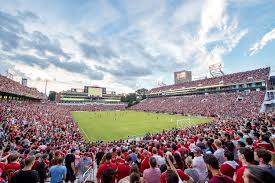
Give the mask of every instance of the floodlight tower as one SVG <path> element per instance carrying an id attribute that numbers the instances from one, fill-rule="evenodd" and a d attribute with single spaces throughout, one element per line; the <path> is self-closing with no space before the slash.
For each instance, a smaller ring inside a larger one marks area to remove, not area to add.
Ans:
<path id="1" fill-rule="evenodd" d="M 209 71 L 213 78 L 214 77 L 223 76 L 224 75 L 223 68 L 222 64 L 218 63 L 218 64 L 209 65 Z"/>

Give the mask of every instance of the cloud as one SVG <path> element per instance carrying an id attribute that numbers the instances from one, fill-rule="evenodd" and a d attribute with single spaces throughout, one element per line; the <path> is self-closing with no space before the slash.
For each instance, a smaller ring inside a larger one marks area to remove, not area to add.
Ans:
<path id="1" fill-rule="evenodd" d="M 42 69 L 46 69 L 51 65 L 69 72 L 80 74 L 87 76 L 90 80 L 101 80 L 105 77 L 102 73 L 93 69 L 85 63 L 81 61 L 74 61 L 69 54 L 64 52 L 62 48 L 58 39 L 51 39 L 46 35 L 39 31 L 27 32 L 25 30 L 23 22 L 29 19 L 38 19 L 38 16 L 31 12 L 27 11 L 19 12 L 15 15 L 13 15 L 0 11 L 0 38 L 1 54 L 4 59 L 5 63 L 5 69 L 8 65 L 10 67 L 15 66 L 19 62 L 31 66 L 37 66 Z M 22 75 L 23 71 L 17 74 Z"/>
<path id="2" fill-rule="evenodd" d="M 238 44 L 241 39 L 246 35 L 247 29 L 240 28 L 236 17 L 229 15 L 227 1 L 223 0 L 218 2 L 210 1 L 175 1 L 167 3 L 167 1 L 148 1 L 144 0 L 136 2 L 125 1 L 114 1 L 110 2 L 104 0 L 99 3 L 89 2 L 79 5 L 74 12 L 73 18 L 67 15 L 71 7 L 62 6 L 62 2 L 53 7 L 50 13 L 35 7 L 42 7 L 39 2 L 33 7 L 21 8 L 14 8 L 14 14 L 1 12 L 0 17 L 0 45 L 3 53 L 13 65 L 20 66 L 20 71 L 35 78 L 47 78 L 47 75 L 59 78 L 57 82 L 67 82 L 72 84 L 92 81 L 99 85 L 112 86 L 118 90 L 134 90 L 138 87 L 145 87 L 150 88 L 156 86 L 156 80 L 161 80 L 166 83 L 170 83 L 173 79 L 173 71 L 187 69 L 193 70 L 193 75 L 205 74 L 208 70 L 208 65 L 214 63 L 223 63 L 224 55 L 229 54 Z M 75 77 L 66 78 L 61 75 L 71 73 Z M 33 67 L 34 72 L 29 71 Z M 49 16 L 42 16 L 49 13 Z M 21 3 L 26 7 L 26 3 Z"/>
<path id="3" fill-rule="evenodd" d="M 18 21 L 16 17 L 7 13 L 0 11 L 0 48 L 1 48 L 6 51 L 9 51 L 15 49 L 19 46 L 19 43 L 22 38 L 22 35 L 26 33 L 25 32 L 23 24 Z"/>
<path id="4" fill-rule="evenodd" d="M 108 73 L 121 79 L 129 78 L 136 79 L 137 77 L 141 77 L 146 76 L 152 74 L 151 69 L 131 63 L 130 61 L 125 60 L 121 60 L 121 61 L 116 63 L 114 67 L 108 67 L 96 66 L 97 69 Z"/>
<path id="5" fill-rule="evenodd" d="M 26 21 L 30 20 L 31 21 L 35 21 L 40 19 L 37 15 L 30 11 L 18 11 L 16 17 L 17 17 L 22 20 Z"/>
<path id="6" fill-rule="evenodd" d="M 101 72 L 91 69 L 89 66 L 82 62 L 77 62 L 71 61 L 63 62 L 57 57 L 53 57 L 41 58 L 31 55 L 23 55 L 17 54 L 17 55 L 10 57 L 13 60 L 20 61 L 20 62 L 30 66 L 37 66 L 41 68 L 41 69 L 45 69 L 52 65 L 58 68 L 63 69 L 69 72 L 81 74 L 86 75 L 91 79 L 94 80 L 101 80 L 103 79 L 103 75 Z"/>
<path id="7" fill-rule="evenodd" d="M 270 32 L 266 33 L 260 40 L 252 45 L 249 50 L 250 54 L 249 52 L 249 56 L 251 56 L 255 54 L 262 49 L 263 49 L 264 46 L 269 42 L 275 39 L 275 28 L 273 28 Z"/>
<path id="8" fill-rule="evenodd" d="M 34 32 L 30 34 L 30 41 L 26 41 L 25 47 L 26 45 L 28 48 L 29 49 L 34 49 L 36 50 L 38 55 L 45 56 L 49 53 L 53 55 L 56 55 L 64 57 L 66 59 L 70 59 L 70 56 L 63 51 L 58 40 L 53 41 L 45 35 L 42 33 L 38 31 L 34 31 Z"/>
<path id="9" fill-rule="evenodd" d="M 107 64 L 109 59 L 118 57 L 113 51 L 112 49 L 107 46 L 109 45 L 93 45 L 86 43 L 80 43 L 79 45 L 82 51 L 86 58 L 94 59 L 99 60 Z"/>

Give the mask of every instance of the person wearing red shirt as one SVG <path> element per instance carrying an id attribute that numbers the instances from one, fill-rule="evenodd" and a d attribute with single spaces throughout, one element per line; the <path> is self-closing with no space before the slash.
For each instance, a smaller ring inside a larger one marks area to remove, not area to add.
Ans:
<path id="1" fill-rule="evenodd" d="M 239 159 L 242 163 L 242 167 L 237 170 L 236 174 L 236 178 L 235 182 L 238 183 L 244 183 L 243 174 L 246 168 L 246 166 L 251 165 L 254 160 L 254 154 L 253 150 L 249 149 L 251 148 L 246 148 L 242 147 L 238 150 L 238 157 Z"/>
<path id="2" fill-rule="evenodd" d="M 212 178 L 207 182 L 209 183 L 234 183 L 234 181 L 231 177 L 224 175 L 222 175 L 219 169 L 219 162 L 217 158 L 212 154 L 207 154 L 204 156 L 204 160 L 206 164 L 208 169 L 211 173 L 212 174 Z"/>
<path id="3" fill-rule="evenodd" d="M 143 151 L 144 159 L 141 163 L 141 168 L 140 172 L 143 173 L 144 170 L 150 168 L 149 161 L 149 152 L 146 150 Z"/>
<path id="4" fill-rule="evenodd" d="M 227 150 L 224 152 L 224 156 L 225 162 L 221 165 L 220 170 L 223 175 L 226 175 L 232 178 L 233 178 L 234 174 L 235 173 L 239 166 L 234 160 L 234 154 L 231 152 Z"/>
<path id="5" fill-rule="evenodd" d="M 130 175 L 130 170 L 131 166 L 129 164 L 131 161 L 131 157 L 129 156 L 126 157 L 126 162 L 122 164 L 119 164 L 117 168 L 117 181 L 118 181 L 125 177 Z"/>
<path id="6" fill-rule="evenodd" d="M 178 148 L 178 152 L 180 153 L 181 157 L 184 157 L 186 153 L 187 154 L 188 153 L 188 149 L 184 146 L 185 144 L 185 142 L 181 142 L 181 146 L 182 147 Z"/>
<path id="7" fill-rule="evenodd" d="M 169 165 L 169 162 L 167 161 L 167 157 L 166 157 L 166 167 L 167 167 L 167 169 L 169 168 L 170 169 L 172 168 L 172 170 L 175 169 L 175 171 L 177 171 L 177 173 L 181 179 L 182 181 L 187 181 L 188 182 L 190 181 L 190 182 L 193 182 L 193 179 L 188 176 L 189 176 L 184 173 L 184 172 L 181 170 L 180 169 L 176 169 L 174 165 L 172 165 L 172 163 L 171 162 L 175 162 L 175 161 L 172 155 L 168 155 L 169 159 L 170 159 L 171 166 Z M 166 181 L 166 178 L 167 178 L 167 170 L 161 174 L 161 177 L 160 177 L 160 183 L 166 183 L 167 181 Z M 173 166 L 173 167 L 170 167 Z"/>
<path id="8" fill-rule="evenodd" d="M 163 156 L 163 151 L 161 149 L 160 144 L 157 144 L 156 149 L 157 147 L 158 156 L 159 154 L 162 158 Z"/>
<path id="9" fill-rule="evenodd" d="M 122 158 L 122 154 L 120 149 L 118 149 L 117 152 L 117 156 L 114 158 L 112 158 L 112 163 L 116 164 L 117 165 L 126 163 L 124 162 L 126 161 Z"/>
<path id="10" fill-rule="evenodd" d="M 103 171 L 109 167 L 113 169 L 115 172 L 117 169 L 117 168 L 116 164 L 112 163 L 111 161 L 112 157 L 112 153 L 107 152 L 105 156 L 106 160 L 104 163 L 99 166 L 96 176 L 97 180 L 98 183 L 101 183 L 101 179 Z M 115 177 L 113 177 L 113 179 L 112 183 L 115 183 Z"/>
<path id="11" fill-rule="evenodd" d="M 19 155 L 17 154 L 11 154 L 9 158 L 10 159 L 10 163 L 8 163 L 5 167 L 3 173 L 4 171 L 7 176 L 8 182 L 12 176 L 13 176 L 14 172 L 20 169 L 20 163 L 18 162 L 19 158 Z"/>

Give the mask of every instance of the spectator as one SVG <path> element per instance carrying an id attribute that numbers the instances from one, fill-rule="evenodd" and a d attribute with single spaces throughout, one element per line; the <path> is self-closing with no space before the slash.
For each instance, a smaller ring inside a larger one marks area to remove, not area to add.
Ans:
<path id="1" fill-rule="evenodd" d="M 177 152 L 175 153 L 174 154 L 174 158 L 176 162 L 176 168 L 182 170 L 184 170 L 185 164 L 184 166 L 184 161 L 183 163 L 181 156 L 179 155 L 181 154 Z"/>
<path id="2" fill-rule="evenodd" d="M 143 177 L 144 183 L 159 183 L 160 181 L 160 179 L 161 173 L 159 168 L 157 168 L 157 161 L 155 157 L 151 157 L 149 160 L 150 168 L 145 170 L 143 174 Z"/>
<path id="3" fill-rule="evenodd" d="M 115 172 L 117 168 L 116 164 L 115 164 L 111 162 L 112 156 L 112 155 L 109 151 L 107 154 L 106 152 L 105 158 L 106 156 L 106 161 L 102 164 L 99 166 L 96 176 L 97 180 L 98 183 L 102 183 L 100 182 L 104 179 L 102 179 L 102 174 L 104 170 L 108 168 L 112 168 L 114 172 Z M 107 171 L 106 174 L 108 174 L 105 176 L 109 177 L 107 175 L 111 175 L 111 171 Z M 115 178 L 113 175 L 113 180 L 112 182 L 114 183 L 115 182 Z"/>
<path id="4" fill-rule="evenodd" d="M 242 166 L 242 167 L 237 170 L 236 174 L 236 178 L 235 182 L 238 183 L 244 183 L 243 176 L 243 174 L 247 166 L 252 165 L 252 163 L 254 159 L 254 157 L 253 150 L 252 150 L 249 148 L 241 147 L 238 151 L 238 155 L 240 162 L 241 160 Z"/>
<path id="5" fill-rule="evenodd" d="M 35 158 L 33 157 L 27 157 L 24 161 L 24 163 L 25 165 L 23 169 L 16 172 L 14 174 L 11 178 L 11 183 L 20 183 L 24 182 L 29 183 L 38 183 L 39 181 L 39 175 L 37 171 L 33 170 L 32 171 L 32 166 L 33 166 L 35 162 Z"/>
<path id="6" fill-rule="evenodd" d="M 20 163 L 18 162 L 19 160 L 19 154 L 17 153 L 13 154 L 12 154 L 8 157 L 10 161 L 10 164 L 9 162 L 6 166 L 5 164 L 4 172 L 6 176 L 8 181 L 9 181 L 12 176 L 13 176 L 14 172 L 15 172 L 20 169 Z"/>
<path id="7" fill-rule="evenodd" d="M 157 166 L 159 167 L 163 164 L 165 164 L 165 159 L 163 158 L 159 155 L 158 154 L 157 148 L 154 147 L 152 150 L 153 157 L 155 157 L 157 161 Z"/>
<path id="8" fill-rule="evenodd" d="M 140 174 L 139 169 L 137 165 L 132 165 L 130 171 L 130 176 L 127 176 L 122 179 L 119 181 L 117 182 L 122 183 L 127 183 L 132 182 L 139 183 L 136 181 L 142 182 L 142 178 L 140 178 Z"/>
<path id="9" fill-rule="evenodd" d="M 59 183 L 64 181 L 62 180 L 66 180 L 67 169 L 66 166 L 62 165 L 64 160 L 61 156 L 60 158 L 57 159 L 57 164 L 51 167 L 49 171 L 49 174 L 51 178 L 51 183 Z"/>
<path id="10" fill-rule="evenodd" d="M 274 174 L 273 174 L 269 171 L 260 167 L 254 166 L 247 166 L 245 170 L 243 175 L 244 183 L 270 183 L 275 182 L 275 178 Z"/>
<path id="11" fill-rule="evenodd" d="M 112 183 L 115 178 L 115 172 L 113 168 L 109 167 L 108 166 L 105 170 L 104 168 L 101 178 L 101 182 L 104 183 Z"/>
<path id="12" fill-rule="evenodd" d="M 187 175 L 181 170 L 175 168 L 174 163 L 175 165 L 175 161 L 172 155 L 170 154 L 172 153 L 167 153 L 166 162 L 166 171 L 161 174 L 160 181 L 162 183 L 166 183 L 167 181 L 167 174 L 166 174 L 169 169 L 171 169 L 177 173 L 179 177 L 182 181 L 193 182 L 193 179 L 191 178 Z"/>
<path id="13" fill-rule="evenodd" d="M 131 165 L 130 167 L 131 158 L 132 157 L 128 156 L 127 155 L 126 160 L 125 162 L 118 165 L 117 170 L 117 181 L 118 181 L 130 175 L 130 173 Z"/>
<path id="14" fill-rule="evenodd" d="M 47 157 L 47 155 L 41 155 L 43 156 L 39 156 L 39 158 L 34 169 L 35 170 L 38 172 L 40 181 L 38 182 L 43 183 L 44 183 L 47 177 L 46 175 L 47 173 L 47 166 L 45 162 L 45 161 Z"/>
<path id="15" fill-rule="evenodd" d="M 222 142 L 220 140 L 216 139 L 214 142 L 215 145 L 217 149 L 214 153 L 214 156 L 218 159 L 219 165 L 220 166 L 225 162 L 224 157 L 224 149 L 222 147 Z"/>
<path id="16" fill-rule="evenodd" d="M 149 152 L 146 150 L 144 150 L 143 153 L 144 159 L 141 163 L 141 172 L 142 174 L 144 170 L 150 168 L 149 159 Z"/>
<path id="17" fill-rule="evenodd" d="M 224 154 L 225 162 L 221 165 L 220 170 L 223 175 L 226 175 L 232 178 L 233 178 L 234 174 L 236 171 L 239 165 L 234 161 L 234 157 L 233 153 L 227 150 Z"/>
<path id="18" fill-rule="evenodd" d="M 264 149 L 256 149 L 258 150 L 254 151 L 254 157 L 255 161 L 257 161 L 258 162 L 260 167 L 263 168 L 267 169 L 267 170 L 271 171 L 271 173 L 275 175 L 275 168 L 270 165 L 269 163 L 271 160 L 271 156 L 270 152 Z"/>
<path id="19" fill-rule="evenodd" d="M 211 172 L 212 176 L 212 178 L 207 182 L 212 183 L 234 183 L 234 180 L 228 176 L 224 175 L 222 175 L 219 169 L 219 164 L 218 160 L 215 156 L 211 154 L 208 154 L 204 156 L 204 160 L 207 165 L 208 170 Z"/>
<path id="20" fill-rule="evenodd" d="M 167 173 L 166 178 L 167 176 L 166 181 L 168 183 L 178 183 L 179 182 L 179 178 L 177 174 L 177 173 L 172 170 L 167 170 Z"/>
<path id="21" fill-rule="evenodd" d="M 73 183 L 76 179 L 76 174 L 75 161 L 75 157 L 74 152 L 75 154 L 75 149 L 73 148 L 69 151 L 71 152 L 67 154 L 65 158 L 65 165 L 67 169 L 67 172 L 65 182 L 69 182 L 69 181 Z"/>
<path id="22" fill-rule="evenodd" d="M 141 182 L 140 175 L 136 173 L 131 173 L 130 178 L 130 183 L 140 183 Z"/>
<path id="23" fill-rule="evenodd" d="M 84 155 L 81 159 L 80 157 L 80 160 L 77 166 L 79 176 L 78 177 L 80 183 L 82 183 L 85 179 L 87 177 L 83 177 L 84 173 L 91 167 L 92 167 L 92 160 L 89 156 L 88 158 L 88 153 L 84 153 Z"/>
<path id="24" fill-rule="evenodd" d="M 199 182 L 205 182 L 207 180 L 208 174 L 207 166 L 206 165 L 203 158 L 201 149 L 199 147 L 195 146 L 191 147 L 191 152 L 193 152 L 195 157 L 194 156 L 193 163 L 193 168 L 196 169 L 199 175 Z"/>
<path id="25" fill-rule="evenodd" d="M 193 164 L 192 161 L 193 161 L 191 157 L 190 156 L 186 158 L 185 161 L 187 167 L 188 168 L 184 170 L 184 173 L 193 178 L 194 182 L 194 183 L 198 183 L 199 181 L 199 175 L 197 170 L 193 168 Z"/>

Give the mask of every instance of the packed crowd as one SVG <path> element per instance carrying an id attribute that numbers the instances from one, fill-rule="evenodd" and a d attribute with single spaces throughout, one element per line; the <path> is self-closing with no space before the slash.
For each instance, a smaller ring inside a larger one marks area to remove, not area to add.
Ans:
<path id="1" fill-rule="evenodd" d="M 252 81 L 267 81 L 269 74 L 270 70 L 269 66 L 268 68 L 257 69 L 255 70 L 230 74 L 222 76 L 204 79 L 202 80 L 198 80 L 172 85 L 170 85 L 154 88 L 148 92 L 153 93 L 163 91 L 179 89 L 193 87 L 204 86 L 222 84 L 228 85 L 229 84 L 244 83 Z"/>
<path id="2" fill-rule="evenodd" d="M 124 110 L 126 106 L 122 104 L 108 105 L 104 104 L 82 105 L 59 105 L 52 103 L 45 103 L 25 101 L 0 101 L 0 183 L 39 182 L 43 183 L 49 180 L 53 183 L 68 182 L 85 182 L 85 172 L 91 168 L 96 170 L 96 182 L 108 183 L 123 182 L 137 183 L 142 182 L 149 183 L 202 182 L 221 183 L 275 182 L 275 113 L 258 114 L 265 94 L 262 90 L 243 93 L 224 93 L 204 95 L 151 98 L 145 100 L 138 104 L 131 107 L 132 110 L 138 110 L 154 112 L 209 116 L 214 117 L 212 122 L 183 129 L 173 129 L 154 134 L 147 134 L 138 141 L 130 140 L 120 140 L 106 143 L 100 142 L 85 142 L 76 123 L 69 112 L 74 111 Z M 201 84 L 205 85 L 216 84 L 222 81 L 226 84 L 252 80 L 266 80 L 270 68 L 261 69 L 177 85 L 167 86 L 172 88 L 196 86 Z M 0 75 L 1 84 L 0 91 L 12 93 L 38 98 L 40 94 Z"/>
<path id="3" fill-rule="evenodd" d="M 138 104 L 131 107 L 131 109 L 136 110 L 156 112 L 181 114 L 188 115 L 216 116 L 226 116 L 249 117 L 256 116 L 258 113 L 263 100 L 265 95 L 263 91 L 253 91 L 249 93 L 223 93 L 204 95 L 183 96 L 171 97 L 167 97 L 151 98 L 144 100 Z"/>
<path id="4" fill-rule="evenodd" d="M 274 114 L 258 114 L 255 109 L 259 107 L 257 96 L 261 98 L 263 93 L 243 95 L 242 106 L 234 103 L 235 94 L 228 94 L 224 96 L 207 96 L 207 101 L 212 102 L 205 105 L 210 108 L 205 114 L 212 110 L 213 114 L 217 113 L 219 117 L 214 118 L 212 123 L 199 125 L 184 129 L 177 129 L 165 130 L 161 133 L 153 134 L 148 134 L 139 141 L 127 141 L 123 140 L 106 143 L 99 142 L 95 143 L 85 143 L 76 124 L 70 115 L 70 111 L 77 110 L 102 110 L 92 107 L 67 106 L 43 103 L 12 101 L 0 101 L 0 137 L 1 141 L 0 166 L 1 182 L 45 182 L 49 176 L 52 183 L 75 181 L 77 177 L 79 182 L 84 180 L 83 174 L 95 163 L 97 166 L 96 181 L 105 183 L 124 182 L 167 183 L 174 182 L 235 182 L 239 183 L 256 182 L 274 182 L 275 162 L 274 150 L 275 144 Z M 211 108 L 211 103 L 218 105 L 223 109 Z M 197 106 L 197 101 L 191 97 L 192 105 Z M 156 104 L 150 108 L 164 108 Z M 226 115 L 219 115 L 223 110 Z M 213 102 L 214 98 L 221 102 Z M 232 110 L 226 111 L 233 106 Z M 172 108 L 171 104 L 168 108 Z"/>
<path id="5" fill-rule="evenodd" d="M 20 83 L 6 77 L 0 74 L 0 84 L 1 82 L 0 88 L 0 92 L 2 92 L 14 94 L 22 96 L 25 96 L 40 99 L 44 99 L 43 93 L 39 92 L 36 88 L 32 88 L 25 86 L 21 85 Z"/>

